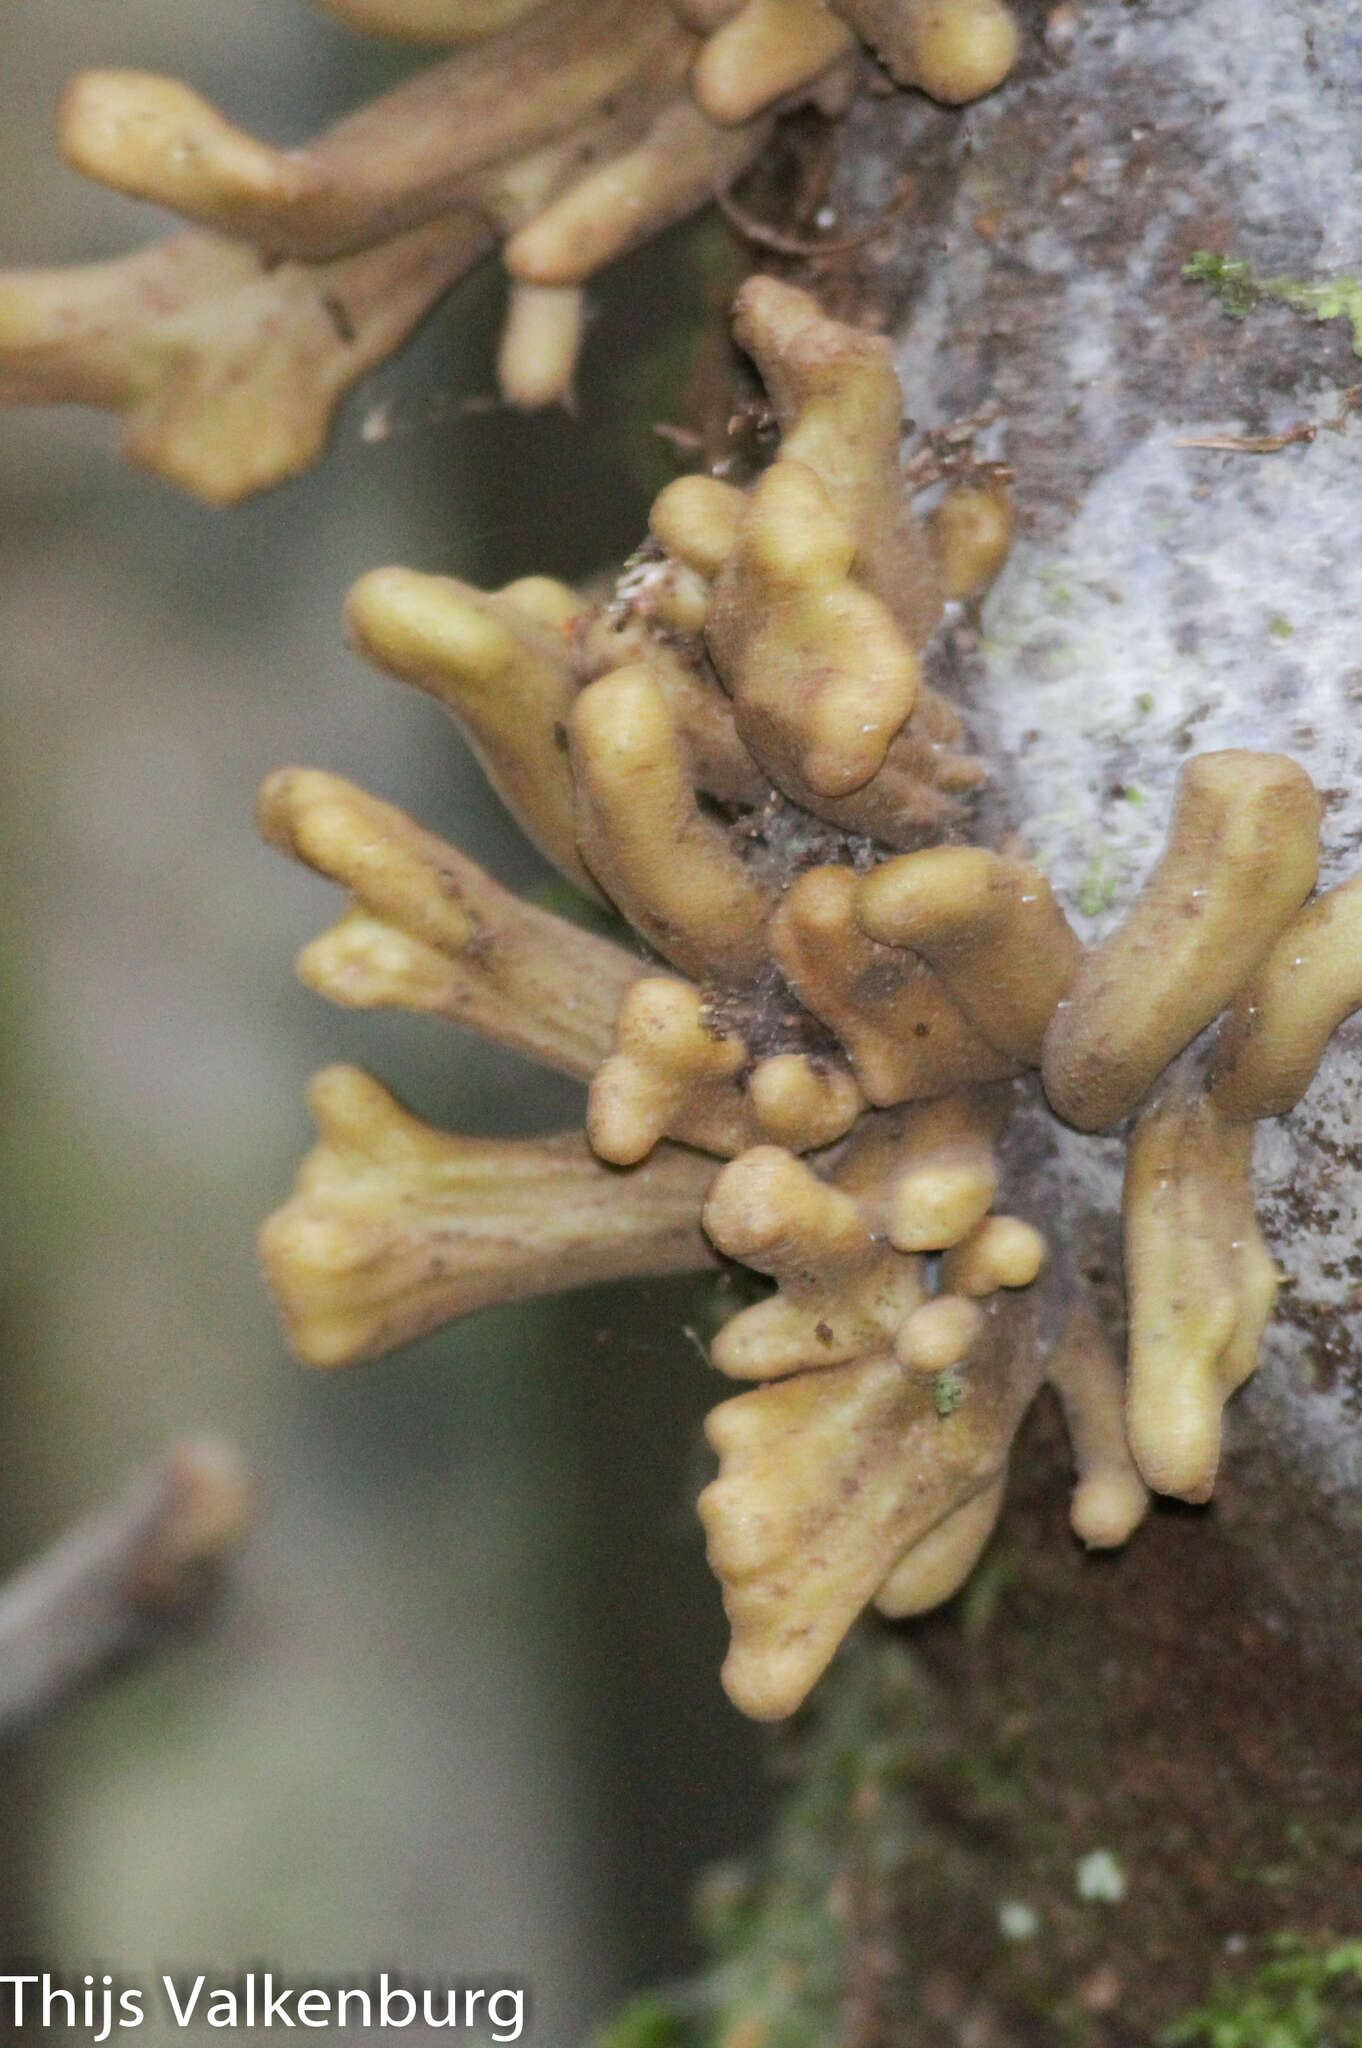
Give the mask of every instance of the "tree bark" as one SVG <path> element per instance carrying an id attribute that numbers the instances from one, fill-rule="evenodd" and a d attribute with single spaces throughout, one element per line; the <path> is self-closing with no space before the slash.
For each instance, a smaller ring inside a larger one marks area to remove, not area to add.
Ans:
<path id="1" fill-rule="evenodd" d="M 787 271 L 842 315 L 876 319 L 894 335 L 910 413 L 922 430 L 997 407 L 976 448 L 1013 467 L 1019 539 L 980 620 L 948 632 L 941 657 L 994 769 L 994 826 L 1019 830 L 1089 940 L 1121 921 L 1163 843 L 1177 770 L 1194 752 L 1238 746 L 1291 754 L 1326 792 L 1323 885 L 1354 872 L 1362 839 L 1362 555 L 1356 536 L 1362 422 L 1346 421 L 1362 377 L 1362 326 L 1281 301 L 1331 279 L 1345 308 L 1362 209 L 1362 27 L 1355 8 L 1322 0 L 1082 0 L 1031 14 L 1025 62 L 998 94 L 960 115 L 903 95 L 860 97 L 844 128 L 832 191 L 841 230 L 912 194 L 871 240 Z M 1362 1154 L 1352 1109 L 1362 1024 L 1343 1026 L 1301 1107 L 1258 1128 L 1259 1217 L 1285 1278 L 1256 1379 L 1232 1403 L 1216 1500 L 1203 1510 L 1163 1502 L 1121 1555 L 1083 1556 L 1064 1525 L 1068 1461 L 1054 1412 L 1044 1403 L 1022 1438 L 1002 1533 L 970 1588 L 938 1617 L 861 1638 L 832 1672 L 790 1747 L 801 1775 L 760 1878 L 730 1885 L 716 1929 L 722 1966 L 692 2003 L 667 2008 L 676 2037 L 763 2048 L 1050 2044 L 1135 2048 L 1212 1995 L 1229 2033 L 1192 2018 L 1183 2039 L 1316 2041 L 1305 2006 L 1315 1997 L 1326 2028 L 1355 2013 L 1356 1975 L 1327 1942 L 1359 1926 L 1362 1778 L 1355 1689 L 1362 1672 L 1362 1325 L 1356 1233 Z M 1070 1132 L 1037 1103 L 1014 1157 L 1010 1207 L 1046 1221 L 1054 1246 L 1052 1313 L 1082 1284 L 1121 1322 L 1120 1139 Z M 1246 262 L 1259 286 L 1234 313 L 1183 270 L 1201 250 Z M 1266 2034 L 1278 1998 L 1297 1997 L 1292 2033 Z"/>

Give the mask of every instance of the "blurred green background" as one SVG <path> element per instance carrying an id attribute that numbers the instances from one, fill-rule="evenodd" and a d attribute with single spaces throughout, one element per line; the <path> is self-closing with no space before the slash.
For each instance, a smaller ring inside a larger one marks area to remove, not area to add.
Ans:
<path id="1" fill-rule="evenodd" d="M 530 419 L 459 406 L 490 394 L 499 280 L 476 278 L 350 408 L 322 470 L 233 512 L 211 512 L 119 464 L 111 419 L 70 409 L 0 415 L 0 700 L 3 704 L 6 1384 L 0 1551 L 12 1566 L 183 1432 L 218 1431 L 241 1444 L 259 1481 L 260 1518 L 217 1627 L 86 1700 L 3 1759 L 0 1949 L 145 1979 L 164 1966 L 522 1975 L 533 1987 L 536 2039 L 567 2048 L 629 1988 L 686 1966 L 689 1887 L 702 1864 L 749 1841 L 759 1822 L 758 1748 L 716 1685 L 725 1631 L 690 1504 L 707 1468 L 698 1424 L 717 1387 L 680 1327 L 706 1312 L 701 1283 L 587 1293 L 483 1316 L 376 1368 L 313 1379 L 287 1360 L 255 1269 L 252 1234 L 310 1140 L 301 1088 L 329 1058 L 368 1065 L 429 1120 L 479 1133 L 545 1131 L 580 1119 L 580 1091 L 432 1021 L 335 1013 L 292 981 L 292 953 L 339 909 L 337 893 L 258 845 L 250 813 L 260 777 L 286 760 L 336 769 L 409 809 L 519 888 L 548 876 L 499 811 L 439 707 L 366 670 L 340 642 L 343 592 L 365 568 L 393 560 L 493 585 L 535 568 L 578 579 L 617 560 L 642 533 L 649 493 L 670 472 L 638 397 L 666 383 L 710 228 L 679 234 L 601 283 L 577 412 Z M 274 140 L 296 141 L 413 61 L 370 46 L 290 0 L 7 0 L 0 9 L 0 265 L 98 259 L 162 233 L 156 213 L 89 186 L 61 164 L 51 134 L 54 101 L 72 71 L 105 64 L 174 72 Z M 397 430 L 371 443 L 360 423 L 382 401 Z"/>

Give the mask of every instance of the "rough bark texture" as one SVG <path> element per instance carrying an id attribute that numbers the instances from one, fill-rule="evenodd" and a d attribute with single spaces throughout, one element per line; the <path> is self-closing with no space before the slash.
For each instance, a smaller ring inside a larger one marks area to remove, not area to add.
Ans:
<path id="1" fill-rule="evenodd" d="M 1279 750 L 1303 762 L 1327 796 L 1324 883 L 1356 870 L 1362 841 L 1362 555 L 1356 537 L 1362 422 L 1330 427 L 1362 374 L 1350 325 L 1263 301 L 1238 320 L 1182 270 L 1200 249 L 1248 260 L 1258 277 L 1321 282 L 1362 264 L 1362 18 L 1348 0 L 1092 0 L 1032 14 L 1024 66 L 999 94 L 960 117 L 899 95 L 857 101 L 832 187 L 844 220 L 873 217 L 909 167 L 912 203 L 873 241 L 796 273 L 840 313 L 877 313 L 895 337 L 911 413 L 930 428 L 996 400 L 1001 415 L 980 446 L 1014 467 L 1020 538 L 976 634 L 958 631 L 947 655 L 995 774 L 999 820 L 1019 828 L 1091 939 L 1120 920 L 1161 847 L 1177 770 L 1190 753 L 1229 745 Z M 829 1679 L 808 1752 L 814 1778 L 843 1771 L 841 1804 L 791 1815 L 767 1877 L 719 1942 L 729 1959 L 718 2040 L 783 2044 L 1148 2044 L 1226 1972 L 1250 1980 L 1275 1933 L 1321 1942 L 1358 1926 L 1362 1512 L 1362 1259 L 1356 1244 L 1362 1157 L 1353 1111 L 1362 1022 L 1341 1029 L 1302 1108 L 1259 1129 L 1256 1178 L 1263 1226 L 1286 1279 L 1258 1378 L 1231 1405 L 1226 1466 L 1210 1509 L 1161 1506 L 1124 1555 L 1097 1561 L 1079 1555 L 1063 1526 L 1063 1446 L 1048 1410 L 1028 1430 L 1000 1543 L 962 1604 L 906 1633 L 918 1667 L 908 1678 L 885 1646 L 855 1651 Z M 1038 1107 L 1015 1155 L 1013 1202 L 1058 1237 L 1054 1302 L 1080 1272 L 1120 1319 L 1120 1142 L 1070 1134 Z M 1220 2043 L 1334 2040 L 1300 2013 L 1280 2037 L 1232 1991 Z M 818 1932 L 772 1933 L 797 1886 L 848 1966 L 835 1987 L 817 1973 Z M 1192 438 L 1277 436 L 1301 422 L 1320 430 L 1272 453 L 1198 449 Z M 1108 1850 L 1124 1896 L 1082 1899 L 1080 1860 Z M 774 1992 L 781 1943 L 806 2002 Z M 1339 2024 L 1337 1977 L 1320 2025 Z"/>

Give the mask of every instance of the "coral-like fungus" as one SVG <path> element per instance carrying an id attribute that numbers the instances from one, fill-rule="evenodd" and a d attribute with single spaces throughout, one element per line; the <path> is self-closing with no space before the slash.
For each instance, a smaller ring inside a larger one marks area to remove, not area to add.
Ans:
<path id="1" fill-rule="evenodd" d="M 125 451 L 135 460 L 212 502 L 227 503 L 305 469 L 322 453 L 334 409 L 356 381 L 396 349 L 456 280 L 500 244 L 512 291 L 498 369 L 509 403 L 542 406 L 570 392 L 584 320 L 583 285 L 603 267 L 728 189 L 760 155 L 780 114 L 805 103 L 837 115 L 850 93 L 858 30 L 898 79 L 954 104 L 990 91 L 1012 66 L 1016 32 L 998 0 L 771 0 L 324 0 L 341 17 L 375 34 L 459 47 L 298 148 L 276 147 L 240 129 L 184 83 L 133 71 L 87 72 L 69 86 L 59 116 L 60 145 L 72 165 L 115 189 L 171 208 L 194 226 L 139 254 L 95 265 L 0 275 L 0 399 L 11 402 L 77 401 L 123 414 Z"/>
<path id="2" fill-rule="evenodd" d="M 996 505 L 972 508 L 935 555 L 898 482 L 900 400 L 886 345 L 827 319 L 803 292 L 756 278 L 740 294 L 735 327 L 764 377 L 783 433 L 778 457 L 751 485 L 686 477 L 659 498 L 647 546 L 604 606 L 541 578 L 493 595 L 390 569 L 364 579 L 350 603 L 353 631 L 378 662 L 449 705 L 507 803 L 552 861 L 621 910 L 654 959 L 527 907 L 398 812 L 319 772 L 286 771 L 268 783 L 261 810 L 269 836 L 349 889 L 352 907 L 302 958 L 306 978 L 342 1002 L 402 1003 L 462 1020 L 589 1082 L 585 1132 L 531 1144 L 472 1143 L 426 1130 L 363 1075 L 336 1069 L 316 1084 L 322 1142 L 264 1239 L 266 1264 L 296 1346 L 316 1364 L 356 1360 L 480 1303 L 593 1279 L 735 1259 L 774 1283 L 715 1337 L 712 1364 L 747 1385 L 709 1418 L 720 1470 L 699 1504 L 734 1631 L 724 1681 L 745 1712 L 775 1718 L 795 1709 L 867 1602 L 900 1617 L 945 1600 L 967 1577 L 999 1513 L 1013 1434 L 1047 1378 L 1067 1416 L 1077 1473 L 1070 1521 L 1090 1547 L 1124 1543 L 1155 1489 L 1203 1500 L 1216 1477 L 1224 1401 L 1253 1368 L 1276 1279 L 1251 1214 L 1252 1122 L 1297 1100 L 1337 1019 L 1358 1002 L 1355 883 L 1313 902 L 1320 802 L 1304 772 L 1279 756 L 1225 752 L 1188 765 L 1164 858 L 1117 933 L 1085 952 L 1044 877 L 1020 852 L 964 843 L 978 767 L 918 663 L 940 613 L 938 560 L 952 588 L 974 591 L 1009 522 Z M 1044 1188 L 1023 1189 L 1007 1126 L 1018 1101 L 1044 1114 L 1041 1079 L 1057 1112 L 1083 1129 L 1111 1126 L 1148 1097 L 1133 1136 L 1125 1195 L 1129 1373 L 1040 1227 Z M 1229 1007 L 1219 1047 L 1188 1048 Z"/>

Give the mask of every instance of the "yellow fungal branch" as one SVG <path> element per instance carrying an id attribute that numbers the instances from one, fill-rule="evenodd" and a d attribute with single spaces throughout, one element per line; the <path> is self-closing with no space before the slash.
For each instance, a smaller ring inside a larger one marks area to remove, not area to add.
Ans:
<path id="1" fill-rule="evenodd" d="M 834 5 L 878 55 L 891 75 L 901 84 L 912 84 L 946 104 L 964 104 L 993 90 L 1007 76 L 1017 58 L 1018 34 L 1015 19 L 1001 0 L 834 0 Z"/>
<path id="2" fill-rule="evenodd" d="M 616 1165 L 632 1166 L 647 1156 L 668 1132 L 721 1156 L 740 1151 L 753 1135 L 740 1080 L 750 1058 L 742 1037 L 710 1026 L 701 992 L 691 984 L 665 977 L 648 977 L 634 983 L 620 1006 L 615 1032 L 615 1050 L 597 1069 L 591 1083 L 586 1122 L 588 1136 L 597 1156 Z"/>
<path id="3" fill-rule="evenodd" d="M 399 812 L 318 771 L 286 770 L 266 784 L 261 816 L 269 837 L 349 890 L 352 907 L 301 959 L 303 975 L 342 1003 L 398 1003 L 458 1020 L 586 1082 L 585 1134 L 500 1146 L 430 1132 L 362 1074 L 335 1069 L 316 1084 L 321 1141 L 262 1243 L 294 1346 L 314 1364 L 364 1358 L 483 1303 L 582 1281 L 738 1260 L 775 1284 L 714 1338 L 713 1364 L 750 1387 L 709 1418 L 721 1469 L 700 1504 L 734 1633 L 724 1681 L 742 1710 L 767 1719 L 794 1711 L 864 1604 L 903 1617 L 950 1597 L 968 1575 L 1001 1511 L 1011 1439 L 1045 1378 L 1063 1404 L 1078 1474 L 1070 1522 L 1089 1548 L 1124 1543 L 1156 1489 L 1200 1501 L 1215 1481 L 1225 1400 L 1253 1369 L 1277 1278 L 1252 1216 L 1253 1120 L 1297 1101 L 1337 1020 L 1362 999 L 1356 883 L 1302 906 L 1316 881 L 1320 797 L 1291 760 L 1243 751 L 1203 756 L 1184 771 L 1166 850 L 1122 927 L 1085 952 L 1040 870 L 1015 852 L 962 843 L 975 773 L 956 713 L 917 679 L 918 650 L 939 613 L 937 561 L 898 489 L 899 392 L 883 345 L 827 319 L 807 294 L 759 279 L 740 298 L 738 331 L 763 370 L 783 432 L 779 455 L 749 489 L 704 476 L 674 482 L 653 507 L 650 541 L 603 605 L 541 577 L 491 593 L 393 568 L 365 577 L 350 600 L 351 633 L 377 663 L 450 707 L 503 799 L 561 871 L 608 900 L 665 966 L 529 908 Z M 1063 1301 L 1065 1262 L 1034 1222 L 1045 1192 L 1017 1186 L 1025 1148 L 1008 1140 L 1016 1098 L 1046 1113 L 1026 1070 L 1039 1066 L 1053 1107 L 1080 1127 L 1106 1127 L 1149 1096 L 1131 1142 L 1125 1197 L 1128 1373 L 1090 1310 Z M 934 538 L 948 588 L 972 595 L 1000 547 L 998 508 L 978 507 Z M 696 34 L 724 19 L 754 33 L 781 11 L 688 0 Z M 1225 1010 L 1219 1045 L 1166 1069 Z"/>
<path id="4" fill-rule="evenodd" d="M 990 1044 L 1020 1065 L 1038 1066 L 1046 1031 L 1076 971 L 1082 950 L 1045 878 L 1033 864 L 975 847 L 941 847 L 887 861 L 864 878 L 856 894 L 856 917 L 865 933 L 882 943 L 910 949 L 926 960 L 958 1005 Z"/>
<path id="5" fill-rule="evenodd" d="M 941 589 L 934 555 L 905 495 L 898 459 L 905 407 L 888 342 L 827 318 L 811 295 L 770 278 L 757 277 L 742 286 L 734 307 L 734 334 L 762 375 L 781 430 L 781 456 L 811 469 L 854 538 L 856 578 L 890 608 L 914 648 L 923 645 L 940 621 Z"/>
<path id="6" fill-rule="evenodd" d="M 1075 1533 L 1088 1548 L 1111 1548 L 1123 1546 L 1148 1511 L 1149 1496 L 1129 1451 L 1123 1417 L 1124 1381 L 1121 1365 L 1101 1323 L 1091 1309 L 1080 1304 L 1070 1314 L 1059 1341 L 1046 1363 L 1046 1377 L 1061 1401 L 1078 1478 L 1070 1506 L 1070 1521 Z"/>
<path id="7" fill-rule="evenodd" d="M 575 1132 L 535 1142 L 473 1140 L 434 1131 L 405 1110 L 377 1082 L 353 1067 L 333 1067 L 316 1076 L 309 1094 L 321 1141 L 303 1163 L 293 1197 L 263 1227 L 261 1255 L 292 1343 L 304 1362 L 318 1366 L 350 1364 L 374 1357 L 476 1308 L 558 1290 L 568 1272 L 576 1283 L 700 1270 L 713 1258 L 698 1228 L 699 1206 L 713 1169 L 699 1154 L 668 1148 L 626 1178 L 601 1165 Z"/>
<path id="8" fill-rule="evenodd" d="M 353 905 L 337 927 L 305 949 L 298 966 L 305 982 L 350 1008 L 395 1006 L 442 1015 L 578 1078 L 588 1078 L 608 1052 L 621 999 L 645 971 L 644 963 L 624 949 L 521 901 L 493 881 L 475 863 L 394 809 L 334 775 L 288 768 L 269 777 L 258 800 L 261 829 L 274 845 L 349 889 Z"/>
<path id="9" fill-rule="evenodd" d="M 962 1242 L 990 1211 L 999 1191 L 1000 1172 L 995 1147 L 1011 1106 L 1010 1090 L 971 1090 L 936 1098 L 907 1111 L 902 1119 L 899 1157 L 883 1181 L 884 1227 L 890 1242 L 901 1251 L 937 1252 Z"/>
<path id="10" fill-rule="evenodd" d="M 701 1219 L 707 1235 L 720 1251 L 778 1280 L 778 1293 L 738 1314 L 718 1335 L 711 1350 L 714 1364 L 733 1378 L 769 1379 L 839 1364 L 891 1347 L 897 1329 L 927 1298 L 922 1261 L 904 1257 L 873 1237 L 854 1197 L 820 1179 L 807 1165 L 779 1147 L 761 1146 L 748 1151 L 718 1174 Z"/>
<path id="11" fill-rule="evenodd" d="M 975 1081 L 992 1081 L 1015 1071 L 1011 1063 L 989 1046 L 953 1003 L 944 988 L 922 959 L 868 940 L 854 918 L 857 878 L 849 867 L 828 865 L 806 871 L 789 889 L 769 923 L 769 939 L 775 959 L 804 1006 L 840 1038 L 860 1086 L 871 1103 L 881 1107 L 941 1094 Z"/>
<path id="12" fill-rule="evenodd" d="M 1208 1098 L 1178 1081 L 1143 1115 L 1130 1142 L 1124 1194 L 1126 1276 L 1130 1315 L 1128 1429 L 1133 1455 L 1146 1482 L 1157 1491 L 1195 1502 L 1210 1498 L 1220 1459 L 1223 1407 L 1229 1396 L 1254 1370 L 1263 1331 L 1275 1298 L 1278 1276 L 1254 1220 L 1251 1178 L 1253 1125 L 1226 1120 Z"/>
<path id="13" fill-rule="evenodd" d="M 798 1707 L 861 1609 L 881 1591 L 893 1612 L 912 1611 L 954 1592 L 972 1567 L 996 1512 L 1008 1449 L 1040 1379 L 1021 1309 L 993 1318 L 965 1400 L 942 1416 L 930 1381 L 890 1356 L 874 1355 L 755 1389 L 723 1404 L 708 1417 L 707 1434 L 720 1459 L 720 1474 L 699 1499 L 712 1565 L 721 1579 L 734 1640 L 722 1674 L 726 1688 L 740 1709 L 758 1719 L 780 1719 Z M 973 1516 L 966 1512 L 983 1494 L 991 1498 Z"/>
<path id="14" fill-rule="evenodd" d="M 767 1138 L 801 1151 L 827 1146 L 846 1134 L 866 1105 L 850 1072 L 831 1054 L 777 1053 L 755 1062 L 743 1037 L 719 1019 L 694 984 L 652 976 L 634 983 L 619 1005 L 614 1050 L 592 1077 L 586 1116 L 588 1136 L 599 1157 L 618 1165 L 634 1165 L 665 1135 L 720 1156 L 732 1156 Z"/>
<path id="15" fill-rule="evenodd" d="M 836 116 L 851 94 L 854 28 L 819 0 L 524 0 L 322 0 L 343 21 L 378 35 L 451 46 L 452 51 L 299 148 L 281 148 L 242 129 L 184 82 L 129 70 L 88 71 L 71 82 L 59 110 L 60 143 L 69 163 L 109 187 L 174 210 L 196 227 L 134 257 L 71 269 L 0 274 L 0 402 L 88 402 L 123 414 L 126 455 L 197 495 L 223 505 L 298 473 L 322 454 L 334 411 L 355 382 L 393 352 L 456 281 L 500 244 L 512 289 L 498 372 L 509 404 L 541 406 L 569 395 L 584 324 L 583 286 L 605 266 L 728 189 L 763 151 L 778 115 L 806 102 Z M 980 0 L 935 0 L 950 46 L 981 50 Z M 920 0 L 892 0 L 887 13 L 916 21 Z M 893 385 L 886 353 L 879 383 Z"/>
<path id="16" fill-rule="evenodd" d="M 908 719 L 921 685 L 918 664 L 885 605 L 851 579 L 857 541 L 813 470 L 783 458 L 764 473 L 750 497 L 735 546 L 713 589 L 705 623 L 710 652 L 733 693 L 737 728 L 750 752 L 774 783 L 798 803 L 848 796 L 863 788 L 883 765 L 891 742 Z"/>
<path id="17" fill-rule="evenodd" d="M 996 1479 L 948 1514 L 907 1550 L 874 1595 L 874 1607 L 888 1619 L 904 1619 L 930 1612 L 958 1592 L 973 1571 L 995 1527 L 1004 1502 L 1006 1487 L 1005 1475 Z"/>
<path id="18" fill-rule="evenodd" d="M 951 488 L 927 521 L 927 531 L 938 561 L 945 597 L 959 601 L 981 598 L 996 579 L 1010 550 L 1015 525 L 1009 493 L 1001 484 L 961 484 Z"/>
<path id="19" fill-rule="evenodd" d="M 847 57 L 854 48 L 854 37 L 842 21 L 820 0 L 745 0 L 718 23 L 697 60 L 692 85 L 698 104 L 712 121 L 727 124 L 747 122 L 773 100 L 797 92 Z"/>
<path id="20" fill-rule="evenodd" d="M 911 1370 L 934 1377 L 959 1367 L 976 1347 L 986 1328 L 985 1312 L 976 1303 L 958 1294 L 937 1295 L 916 1308 L 895 1331 L 894 1348 L 898 1360 Z"/>
<path id="21" fill-rule="evenodd" d="M 573 783 L 567 760 L 567 725 L 576 691 L 567 633 L 581 604 L 566 587 L 538 578 L 490 596 L 454 580 L 394 568 L 370 572 L 351 590 L 346 617 L 354 644 L 377 666 L 439 698 L 460 722 L 490 783 L 523 830 L 553 864 L 589 896 L 597 894 L 576 846 Z"/>
<path id="22" fill-rule="evenodd" d="M 984 1297 L 1002 1288 L 1023 1289 L 1030 1286 L 1044 1266 L 1047 1250 L 1044 1238 L 1035 1226 L 1017 1217 L 998 1214 L 984 1217 L 968 1234 L 948 1250 L 942 1262 L 942 1283 L 950 1292 L 966 1297 Z"/>
<path id="23" fill-rule="evenodd" d="M 1130 914 L 1114 934 L 1082 959 L 1045 1039 L 1043 1069 L 1046 1093 L 1058 1114 L 1084 1131 L 1110 1128 L 1138 1105 L 1160 1073 L 1216 1017 L 1255 969 L 1314 887 L 1318 871 L 1319 796 L 1304 769 L 1285 756 L 1230 750 L 1194 757 L 1179 779 L 1173 823 L 1165 853 Z"/>
<path id="24" fill-rule="evenodd" d="M 1225 1018 L 1211 1067 L 1210 1092 L 1216 1107 L 1227 1117 L 1253 1119 L 1284 1114 L 1296 1106 L 1312 1081 L 1330 1037 L 1342 1021 L 1362 1005 L 1362 877 L 1354 877 L 1311 902 L 1287 926 L 1253 976 L 1240 991 Z"/>
<path id="25" fill-rule="evenodd" d="M 741 982 L 754 979 L 765 959 L 764 928 L 773 892 L 745 865 L 721 825 L 700 810 L 681 738 L 662 690 L 645 664 L 639 664 L 591 682 L 576 700 L 571 725 L 571 757 L 578 802 L 578 842 L 589 869 L 614 903 L 657 950 L 685 972 L 701 980 L 710 975 Z"/>

